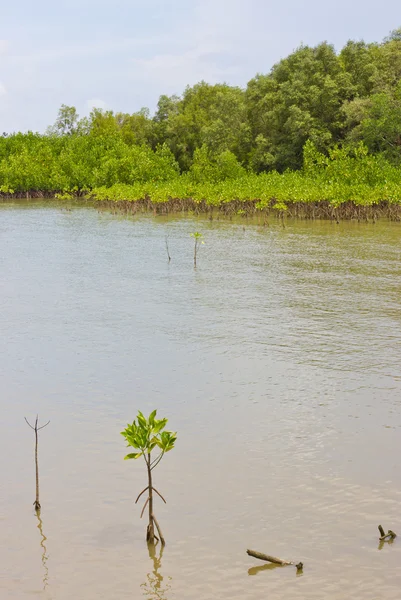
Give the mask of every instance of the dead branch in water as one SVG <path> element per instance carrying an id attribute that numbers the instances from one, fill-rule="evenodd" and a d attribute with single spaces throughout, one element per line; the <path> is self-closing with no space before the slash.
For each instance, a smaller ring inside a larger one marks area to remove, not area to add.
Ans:
<path id="1" fill-rule="evenodd" d="M 379 540 L 382 541 L 393 541 L 397 536 L 397 535 L 394 531 L 390 530 L 389 529 L 387 534 L 386 535 L 382 526 L 380 524 L 378 527 L 380 533 L 380 537 Z"/>
<path id="2" fill-rule="evenodd" d="M 247 552 L 248 555 L 258 559 L 282 566 L 295 565 L 298 571 L 302 571 L 303 567 L 302 561 L 297 564 L 293 562 L 289 561 L 285 561 L 279 558 L 269 555 L 248 549 Z"/>

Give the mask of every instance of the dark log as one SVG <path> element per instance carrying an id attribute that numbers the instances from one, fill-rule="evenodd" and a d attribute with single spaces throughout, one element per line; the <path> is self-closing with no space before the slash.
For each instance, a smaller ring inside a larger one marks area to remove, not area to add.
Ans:
<path id="1" fill-rule="evenodd" d="M 390 530 L 389 529 L 387 534 L 386 535 L 383 528 L 380 524 L 378 527 L 380 533 L 380 537 L 379 540 L 382 541 L 386 541 L 387 539 L 390 541 L 394 540 L 397 536 L 397 535 L 394 531 Z"/>

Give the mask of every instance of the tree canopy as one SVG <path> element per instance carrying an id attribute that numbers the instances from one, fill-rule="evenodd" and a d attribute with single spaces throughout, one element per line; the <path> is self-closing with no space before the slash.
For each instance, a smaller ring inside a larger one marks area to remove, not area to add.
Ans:
<path id="1" fill-rule="evenodd" d="M 0 191 L 40 190 L 44 191 L 83 190 L 95 187 L 173 180 L 181 173 L 189 173 L 195 182 L 224 180 L 245 174 L 302 169 L 304 162 L 304 147 L 309 140 L 318 151 L 327 156 L 336 148 L 356 149 L 361 142 L 371 154 L 383 156 L 391 165 L 399 166 L 401 162 L 401 29 L 396 29 L 380 43 L 350 41 L 338 52 L 326 41 L 314 47 L 302 46 L 272 67 L 269 73 L 256 75 L 244 89 L 223 83 L 212 85 L 203 81 L 185 89 L 181 96 L 161 95 L 154 116 L 145 108 L 133 114 L 94 109 L 88 117 L 80 118 L 75 107 L 62 105 L 55 122 L 43 135 L 33 132 L 6 134 L 0 137 Z"/>

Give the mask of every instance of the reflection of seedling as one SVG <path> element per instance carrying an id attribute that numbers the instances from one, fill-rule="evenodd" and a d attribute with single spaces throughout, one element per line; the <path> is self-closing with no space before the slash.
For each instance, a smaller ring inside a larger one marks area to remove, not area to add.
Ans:
<path id="1" fill-rule="evenodd" d="M 36 498 L 34 503 L 33 503 L 36 511 L 40 511 L 41 507 L 39 500 L 39 480 L 38 457 L 38 431 L 46 427 L 50 422 L 49 420 L 44 426 L 38 427 L 38 415 L 36 418 L 35 424 L 33 427 L 24 416 L 26 422 L 30 428 L 34 430 L 35 434 L 35 456 L 36 478 Z"/>
<path id="2" fill-rule="evenodd" d="M 198 249 L 201 244 L 204 244 L 203 238 L 203 234 L 199 232 L 193 232 L 195 233 L 191 233 L 191 237 L 193 237 L 195 241 L 194 248 L 194 266 L 196 269 L 197 263 L 197 253 Z"/>
<path id="3" fill-rule="evenodd" d="M 40 511 L 37 511 L 36 515 L 38 522 L 37 528 L 38 528 L 41 536 L 41 540 L 40 545 L 42 549 L 42 563 L 44 571 L 43 580 L 43 589 L 45 590 L 48 585 L 49 573 L 47 562 L 48 559 L 47 550 L 45 543 L 47 539 L 43 532 L 43 525 L 42 520 L 40 515 Z"/>
<path id="4" fill-rule="evenodd" d="M 155 525 L 160 537 L 161 544 L 165 546 L 165 541 L 159 525 L 154 515 L 153 508 L 153 491 L 165 502 L 165 500 L 153 485 L 152 478 L 152 472 L 162 459 L 165 453 L 173 449 L 176 438 L 176 434 L 168 431 L 163 431 L 167 423 L 167 419 L 156 420 L 156 409 L 149 415 L 148 420 L 139 410 L 137 418 L 132 425 L 128 424 L 125 430 L 121 433 L 125 438 L 128 445 L 139 451 L 127 455 L 124 459 L 137 459 L 143 456 L 146 464 L 148 479 L 148 486 L 137 496 L 136 504 L 143 493 L 148 492 L 148 497 L 142 510 L 141 517 L 142 517 L 147 505 L 149 508 L 149 519 L 146 538 L 149 544 L 154 544 L 155 540 L 159 541 L 159 539 L 155 534 Z M 156 447 L 160 449 L 160 454 L 156 458 L 152 460 L 151 453 Z"/>
<path id="5" fill-rule="evenodd" d="M 167 252 L 168 261 L 170 264 L 171 258 L 169 251 L 168 239 L 168 235 L 165 236 L 166 253 Z"/>
<path id="6" fill-rule="evenodd" d="M 147 582 L 141 584 L 144 594 L 148 600 L 165 600 L 171 588 L 171 577 L 165 577 L 160 573 L 162 557 L 163 557 L 163 547 L 160 548 L 158 557 L 156 553 L 156 546 L 149 544 L 148 548 L 149 552 L 149 556 L 153 563 L 153 571 L 147 575 Z"/>

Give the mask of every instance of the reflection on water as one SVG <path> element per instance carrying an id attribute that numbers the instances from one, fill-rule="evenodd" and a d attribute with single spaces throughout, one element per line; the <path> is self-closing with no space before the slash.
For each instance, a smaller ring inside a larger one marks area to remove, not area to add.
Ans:
<path id="1" fill-rule="evenodd" d="M 41 561 L 43 566 L 43 590 L 47 590 L 46 589 L 49 583 L 49 574 L 47 562 L 48 560 L 47 549 L 45 543 L 47 539 L 43 532 L 43 524 L 42 519 L 40 514 L 40 510 L 35 511 L 35 512 L 38 523 L 37 527 L 39 530 L 41 538 L 40 545 L 42 549 Z"/>
<path id="2" fill-rule="evenodd" d="M 250 576 L 254 576 L 264 571 L 272 571 L 276 569 L 276 568 L 280 569 L 285 568 L 284 566 L 276 564 L 262 564 L 264 565 L 255 566 L 248 569 L 248 575 Z"/>
<path id="3" fill-rule="evenodd" d="M 156 545 L 148 544 L 149 558 L 152 560 L 153 568 L 151 572 L 147 574 L 147 581 L 141 585 L 145 597 L 150 600 L 167 600 L 169 591 L 171 590 L 171 577 L 165 577 L 160 573 L 162 556 L 163 556 L 163 546 L 160 545 L 158 551 Z"/>

